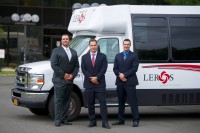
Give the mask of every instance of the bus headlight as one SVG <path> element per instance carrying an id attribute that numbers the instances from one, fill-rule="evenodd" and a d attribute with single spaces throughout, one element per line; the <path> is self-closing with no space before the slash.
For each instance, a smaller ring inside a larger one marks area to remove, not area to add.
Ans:
<path id="1" fill-rule="evenodd" d="M 42 74 L 29 74 L 28 83 L 28 88 L 32 90 L 40 90 L 42 87 L 44 83 L 44 75 Z"/>

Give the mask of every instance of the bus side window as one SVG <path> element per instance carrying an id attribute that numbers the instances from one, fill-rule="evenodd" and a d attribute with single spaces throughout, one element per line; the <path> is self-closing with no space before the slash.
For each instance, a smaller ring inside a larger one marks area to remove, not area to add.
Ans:
<path id="1" fill-rule="evenodd" d="M 115 56 L 118 52 L 119 54 L 119 42 L 118 38 L 101 38 L 103 39 L 99 39 L 98 42 L 98 43 L 100 47 L 100 51 L 105 54 L 106 54 L 108 63 L 113 63 L 114 61 Z"/>

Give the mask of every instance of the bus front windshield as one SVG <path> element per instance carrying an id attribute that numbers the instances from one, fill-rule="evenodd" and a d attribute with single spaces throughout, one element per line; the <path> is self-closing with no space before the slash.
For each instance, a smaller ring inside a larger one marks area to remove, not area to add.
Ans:
<path id="1" fill-rule="evenodd" d="M 70 47 L 77 51 L 77 52 L 78 58 L 84 50 L 88 47 L 90 39 L 94 39 L 96 37 L 94 36 L 77 36 L 75 37 L 71 40 L 69 46 L 70 44 Z"/>

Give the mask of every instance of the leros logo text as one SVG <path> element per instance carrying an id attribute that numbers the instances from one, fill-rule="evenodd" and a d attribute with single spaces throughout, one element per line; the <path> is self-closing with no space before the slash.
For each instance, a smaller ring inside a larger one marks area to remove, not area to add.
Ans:
<path id="1" fill-rule="evenodd" d="M 159 74 L 144 74 L 144 78 L 143 76 L 145 82 L 146 81 L 159 81 L 163 83 L 161 84 L 165 84 L 169 81 L 173 81 L 174 79 L 174 75 L 173 74 L 169 74 L 164 71 Z"/>
<path id="2" fill-rule="evenodd" d="M 86 18 L 86 11 L 82 12 L 81 11 L 79 15 L 74 15 L 72 18 L 72 22 L 77 22 L 82 23 Z"/>

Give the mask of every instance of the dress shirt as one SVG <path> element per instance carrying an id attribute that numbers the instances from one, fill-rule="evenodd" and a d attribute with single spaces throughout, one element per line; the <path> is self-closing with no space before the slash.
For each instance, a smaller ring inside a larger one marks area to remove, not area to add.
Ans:
<path id="1" fill-rule="evenodd" d="M 97 50 L 95 53 L 90 52 L 91 57 L 91 61 L 94 53 L 94 57 L 96 61 Z"/>
<path id="2" fill-rule="evenodd" d="M 69 47 L 67 48 L 63 46 L 62 46 L 67 54 L 69 61 L 71 60 L 72 55 L 70 50 Z"/>
<path id="3" fill-rule="evenodd" d="M 130 51 L 124 51 L 123 53 L 124 57 L 124 61 L 126 59 Z"/>

